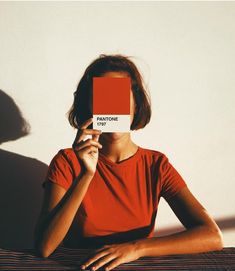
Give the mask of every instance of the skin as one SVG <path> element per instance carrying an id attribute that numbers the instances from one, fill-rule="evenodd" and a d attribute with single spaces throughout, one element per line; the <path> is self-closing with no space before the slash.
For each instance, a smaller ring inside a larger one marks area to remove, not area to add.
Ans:
<path id="1" fill-rule="evenodd" d="M 118 162 L 131 156 L 137 151 L 138 146 L 132 141 L 130 133 L 101 133 L 101 131 L 87 128 L 92 122 L 92 119 L 88 119 L 80 128 L 75 139 L 77 154 L 84 163 L 86 170 L 67 197 L 65 189 L 55 184 L 51 184 L 46 187 L 43 205 L 35 233 L 35 236 L 40 236 L 39 241 L 35 240 L 35 246 L 43 257 L 47 257 L 53 252 L 63 239 L 66 234 L 79 207 L 95 172 L 98 158 L 98 153 L 101 152 L 108 158 L 114 162 Z M 111 270 L 121 264 L 136 260 L 141 257 L 175 254 L 179 254 L 196 253 L 223 249 L 223 241 L 221 232 L 213 219 L 186 186 L 178 193 L 167 202 L 175 214 L 185 227 L 185 231 L 167 236 L 161 237 L 146 238 L 120 244 L 107 245 L 95 250 L 95 253 L 87 260 L 82 264 L 81 268 L 88 268 L 92 270 L 96 270 L 102 267 L 106 270 Z M 126 76 L 126 74 L 119 72 L 107 72 L 103 76 L 119 77 Z M 134 98 L 131 90 L 131 121 L 133 120 L 135 108 Z M 87 135 L 92 135 L 92 139 L 85 139 Z M 52 211 L 56 214 L 51 218 L 49 217 Z"/>

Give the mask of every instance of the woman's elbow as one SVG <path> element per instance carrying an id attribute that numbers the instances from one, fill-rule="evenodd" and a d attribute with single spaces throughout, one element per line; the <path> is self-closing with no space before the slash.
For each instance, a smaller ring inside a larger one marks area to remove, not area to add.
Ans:
<path id="1" fill-rule="evenodd" d="M 224 248 L 224 244 L 223 235 L 220 229 L 219 228 L 217 233 L 218 243 L 218 250 L 222 250 Z"/>
<path id="2" fill-rule="evenodd" d="M 52 251 L 46 246 L 42 244 L 39 244 L 39 243 L 35 245 L 35 250 L 38 256 L 43 258 L 47 258 L 51 255 Z"/>
<path id="3" fill-rule="evenodd" d="M 43 258 L 48 258 L 51 254 L 51 252 L 47 251 L 49 250 L 43 249 L 40 251 L 40 256 Z"/>
<path id="4" fill-rule="evenodd" d="M 34 247 L 36 254 L 40 257 L 45 258 L 49 257 L 51 253 L 52 253 L 50 249 L 43 241 L 43 239 L 41 235 L 35 235 L 34 242 Z"/>
<path id="5" fill-rule="evenodd" d="M 212 250 L 222 250 L 224 247 L 224 242 L 222 233 L 218 226 L 216 227 L 214 227 L 209 230 L 212 232 L 211 238 L 212 240 L 212 248 L 213 246 Z"/>

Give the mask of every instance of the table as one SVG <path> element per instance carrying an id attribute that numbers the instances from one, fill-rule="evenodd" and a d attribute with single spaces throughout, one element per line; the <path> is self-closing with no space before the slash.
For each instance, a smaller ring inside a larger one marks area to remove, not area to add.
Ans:
<path id="1" fill-rule="evenodd" d="M 219 251 L 217 251 L 206 253 L 178 255 L 172 255 L 156 257 L 143 257 L 131 262 L 122 264 L 112 270 L 126 271 L 129 270 L 141 271 L 146 270 L 150 271 L 161 270 L 220 270 L 218 271 L 227 270 L 235 270 L 235 247 L 229 247 Z M 59 247 L 47 258 L 41 258 L 36 255 L 33 249 L 11 250 L 0 248 L 0 270 L 76 270 L 80 270 L 81 263 L 95 251 L 91 249 L 75 249 L 63 247 Z M 105 270 L 102 267 L 97 270 Z"/>

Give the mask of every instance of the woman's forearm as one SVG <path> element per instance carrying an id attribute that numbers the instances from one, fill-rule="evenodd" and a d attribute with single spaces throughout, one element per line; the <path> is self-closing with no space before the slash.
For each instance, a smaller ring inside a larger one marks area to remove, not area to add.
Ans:
<path id="1" fill-rule="evenodd" d="M 39 231 L 40 233 L 40 239 L 37 246 L 40 253 L 43 257 L 48 257 L 58 246 L 62 241 L 67 233 L 71 225 L 77 211 L 86 193 L 90 183 L 92 176 L 84 174 L 79 180 L 75 180 L 76 183 L 71 191 L 67 191 L 64 197 L 59 204 L 55 208 L 41 223 Z"/>
<path id="2" fill-rule="evenodd" d="M 199 226 L 194 228 L 186 230 L 182 232 L 173 234 L 168 236 L 161 237 L 157 237 L 142 239 L 136 241 L 136 246 L 139 252 L 141 257 L 148 256 L 156 256 L 174 254 L 182 254 L 197 253 L 217 250 L 221 250 L 223 247 L 223 241 L 221 232 L 218 228 L 214 228 L 207 226 Z"/>

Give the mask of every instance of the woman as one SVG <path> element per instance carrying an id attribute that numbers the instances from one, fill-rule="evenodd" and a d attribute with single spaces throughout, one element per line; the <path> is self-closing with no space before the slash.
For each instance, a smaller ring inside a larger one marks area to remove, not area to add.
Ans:
<path id="1" fill-rule="evenodd" d="M 144 256 L 154 256 L 172 254 L 196 253 L 223 249 L 223 244 L 221 232 L 213 219 L 191 193 L 182 177 L 170 163 L 166 155 L 158 151 L 141 148 L 132 141 L 130 133 L 102 133 L 98 130 L 92 129 L 92 80 L 93 76 L 116 77 L 131 77 L 131 95 L 130 100 L 131 130 L 137 130 L 143 128 L 150 120 L 151 112 L 149 98 L 143 86 L 142 78 L 136 66 L 128 57 L 121 55 L 101 55 L 98 59 L 94 60 L 88 67 L 79 83 L 75 96 L 73 105 L 69 112 L 69 120 L 71 125 L 78 129 L 77 135 L 72 148 L 61 149 L 52 160 L 44 183 L 45 193 L 43 204 L 36 230 L 35 246 L 43 257 L 47 257 L 63 242 L 63 246 L 76 247 L 91 247 L 96 248 L 96 253 L 83 264 L 82 268 L 90 268 L 94 270 L 106 266 L 106 270 L 110 270 L 123 263 L 132 261 Z M 153 233 L 158 204 L 161 196 L 165 199 L 186 229 L 182 232 L 162 237 L 154 237 Z M 87 139 L 88 134 L 92 137 Z"/>

